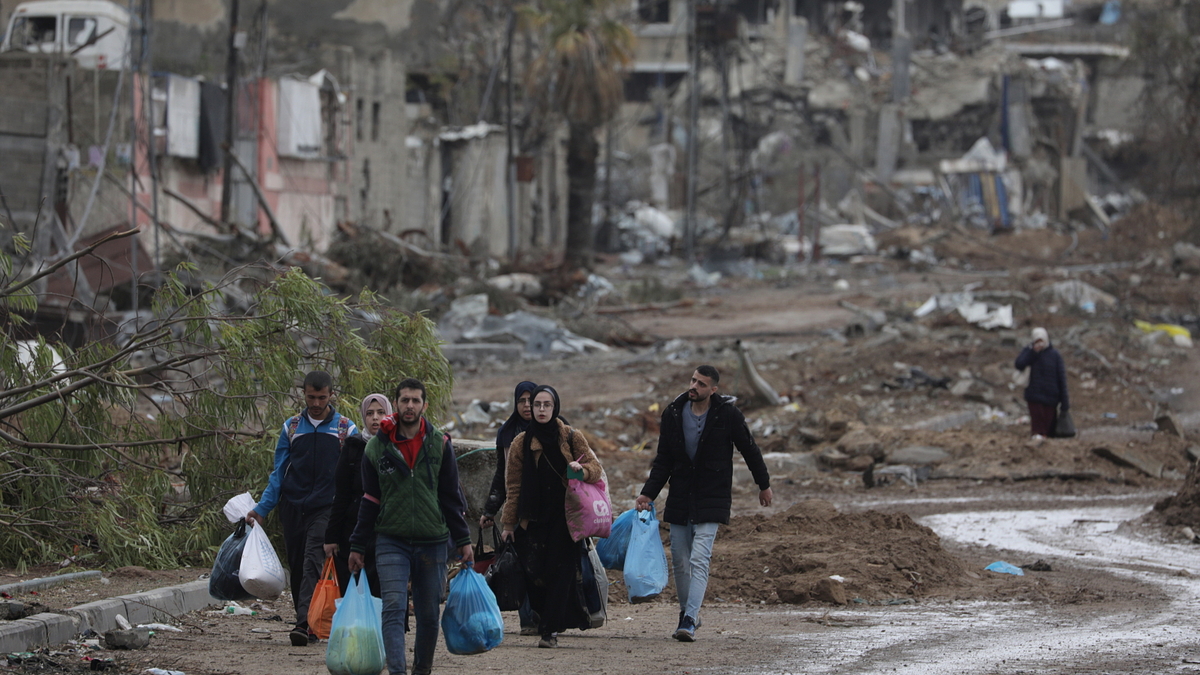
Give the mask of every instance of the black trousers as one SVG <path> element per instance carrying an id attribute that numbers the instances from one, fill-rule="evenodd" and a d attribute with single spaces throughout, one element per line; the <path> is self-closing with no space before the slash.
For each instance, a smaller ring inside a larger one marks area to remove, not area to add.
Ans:
<path id="1" fill-rule="evenodd" d="M 330 506 L 306 511 L 285 502 L 280 502 L 279 509 L 284 538 L 285 549 L 290 576 L 289 583 L 292 592 L 297 625 L 307 625 L 308 611 L 310 601 L 325 560 L 324 545 L 325 532 L 330 512 Z"/>

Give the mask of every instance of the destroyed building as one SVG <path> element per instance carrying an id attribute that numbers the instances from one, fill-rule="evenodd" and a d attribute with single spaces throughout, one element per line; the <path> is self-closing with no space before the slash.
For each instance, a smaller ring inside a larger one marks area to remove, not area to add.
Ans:
<path id="1" fill-rule="evenodd" d="M 442 40 L 456 16 L 451 9 L 429 2 L 408 15 L 383 2 L 336 3 L 242 3 L 235 38 L 236 105 L 231 116 L 224 81 L 229 27 L 227 2 L 140 2 L 138 17 L 109 0 L 36 0 L 11 7 L 0 18 L 10 26 L 0 64 L 0 90 L 6 113 L 0 124 L 0 147 L 7 159 L 0 181 L 17 231 L 35 234 L 34 258 L 52 262 L 101 234 L 136 224 L 142 228 L 129 274 L 153 286 L 151 272 L 188 247 L 226 248 L 238 237 L 273 241 L 287 250 L 324 251 L 336 235 L 337 223 L 350 223 L 389 233 L 423 249 L 451 249 L 489 258 L 562 249 L 565 223 L 565 165 L 556 135 L 515 160 L 501 112 L 502 87 L 497 86 L 484 110 L 469 100 L 448 103 L 429 94 L 446 90 L 434 75 L 448 71 L 442 59 L 454 48 Z M 136 309 L 136 298 L 118 292 L 101 312 Z M 97 289 L 79 290 L 86 274 L 67 287 L 86 306 L 93 307 Z M 147 47 L 131 55 L 130 43 Z M 62 304 L 44 297 L 46 308 Z"/>

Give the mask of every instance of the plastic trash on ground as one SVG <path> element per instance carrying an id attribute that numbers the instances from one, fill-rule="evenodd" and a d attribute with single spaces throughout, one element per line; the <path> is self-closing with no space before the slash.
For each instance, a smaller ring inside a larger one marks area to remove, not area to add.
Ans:
<path id="1" fill-rule="evenodd" d="M 985 567 L 986 570 L 994 572 L 1014 575 L 1019 576 L 1024 576 L 1024 573 L 1022 569 L 1004 561 L 996 561 Z"/>

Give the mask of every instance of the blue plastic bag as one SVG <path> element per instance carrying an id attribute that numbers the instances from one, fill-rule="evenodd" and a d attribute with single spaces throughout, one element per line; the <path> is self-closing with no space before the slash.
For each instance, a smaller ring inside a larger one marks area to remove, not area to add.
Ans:
<path id="1" fill-rule="evenodd" d="M 242 520 L 237 523 L 235 530 L 223 543 L 216 556 L 209 581 L 209 593 L 215 599 L 229 601 L 240 601 L 255 597 L 245 590 L 240 582 L 239 571 L 244 549 L 248 539 L 246 522 Z"/>
<path id="2" fill-rule="evenodd" d="M 482 575 L 469 568 L 464 568 L 451 581 L 441 623 L 447 649 L 451 654 L 460 655 L 476 654 L 488 651 L 499 645 L 503 638 L 503 620 L 495 596 Z"/>
<path id="3" fill-rule="evenodd" d="M 996 561 L 985 567 L 985 570 L 995 572 L 1020 576 L 1024 576 L 1024 573 L 1022 569 L 1004 561 Z"/>
<path id="4" fill-rule="evenodd" d="M 332 620 L 326 655 L 326 665 L 331 675 L 379 675 L 386 665 L 382 628 L 382 600 L 371 595 L 369 583 L 365 574 L 351 575 L 345 596 L 337 604 L 337 609 Z"/>
<path id="5" fill-rule="evenodd" d="M 668 572 L 666 556 L 659 532 L 659 523 L 653 504 L 649 510 L 638 512 L 633 524 L 624 566 L 624 578 L 631 603 L 646 602 L 658 596 L 666 586 L 668 581 Z"/>
<path id="6" fill-rule="evenodd" d="M 623 571 L 632 530 L 633 522 L 637 517 L 637 512 L 634 508 L 623 513 L 614 520 L 609 537 L 599 540 L 596 544 L 596 551 L 604 567 L 608 569 L 619 571 Z"/>

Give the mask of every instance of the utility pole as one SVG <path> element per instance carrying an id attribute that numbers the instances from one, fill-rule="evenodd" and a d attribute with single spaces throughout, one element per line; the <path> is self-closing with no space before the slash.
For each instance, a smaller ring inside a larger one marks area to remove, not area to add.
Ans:
<path id="1" fill-rule="evenodd" d="M 237 46 L 239 0 L 230 0 L 231 4 L 229 16 L 229 34 L 226 69 L 226 82 L 227 96 L 222 193 L 220 220 L 224 225 L 231 222 L 230 214 L 232 199 L 232 178 L 234 145 L 236 136 L 237 74 L 238 59 Z"/>
<path id="2" fill-rule="evenodd" d="M 145 113 L 147 121 L 146 135 L 148 146 L 148 166 L 151 188 L 152 211 L 151 215 L 154 232 L 154 266 L 156 270 L 161 270 L 161 239 L 158 202 L 158 174 L 156 141 L 153 118 L 153 90 L 152 81 L 150 77 L 151 48 L 152 40 L 149 32 L 152 20 L 152 0 L 142 0 L 142 28 L 145 70 L 146 74 L 145 99 Z"/>
<path id="3" fill-rule="evenodd" d="M 142 69 L 142 42 L 139 38 L 139 31 L 133 25 L 138 15 L 135 11 L 135 0 L 129 0 L 128 13 L 130 24 L 129 38 L 130 42 L 130 72 L 131 76 L 130 103 L 130 228 L 137 228 L 137 197 L 138 177 L 137 168 L 138 158 L 137 147 L 138 135 L 137 131 L 139 75 Z M 136 313 L 139 308 L 138 285 L 138 249 L 139 235 L 135 234 L 130 239 L 130 261 L 131 277 L 130 281 L 131 309 Z M 150 123 L 148 118 L 143 122 Z"/>
<path id="4" fill-rule="evenodd" d="M 518 229 L 516 211 L 516 171 L 514 146 L 513 101 L 512 85 L 513 81 L 513 41 L 516 19 L 515 11 L 511 6 L 506 34 L 505 56 L 506 62 L 506 80 L 505 84 L 506 102 L 507 169 L 506 174 L 508 230 L 508 252 L 510 260 L 515 259 L 518 251 Z"/>
<path id="5" fill-rule="evenodd" d="M 689 264 L 693 261 L 695 252 L 696 216 L 696 185 L 697 181 L 698 123 L 699 94 L 698 90 L 699 48 L 697 37 L 697 15 L 696 0 L 688 0 L 688 41 L 690 53 L 689 76 L 689 125 L 687 141 L 687 167 L 686 212 L 684 231 L 685 257 Z"/>

